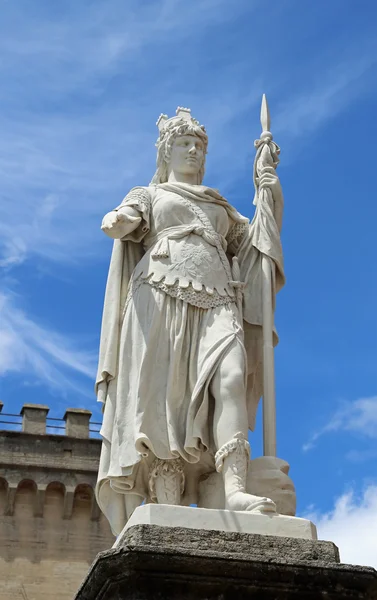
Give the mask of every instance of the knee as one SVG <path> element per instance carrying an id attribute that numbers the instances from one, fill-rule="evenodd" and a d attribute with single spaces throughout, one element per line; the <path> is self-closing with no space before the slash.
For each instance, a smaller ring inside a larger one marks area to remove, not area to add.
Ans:
<path id="1" fill-rule="evenodd" d="M 245 375 L 243 370 L 240 365 L 234 366 L 233 364 L 232 368 L 226 369 L 220 369 L 213 379 L 212 392 L 215 397 L 220 395 L 224 399 L 232 399 L 243 395 L 245 388 Z"/>

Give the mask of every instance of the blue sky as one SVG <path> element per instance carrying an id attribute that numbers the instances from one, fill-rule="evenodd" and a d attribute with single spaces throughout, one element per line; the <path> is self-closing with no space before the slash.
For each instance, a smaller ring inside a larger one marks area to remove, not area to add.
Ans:
<path id="1" fill-rule="evenodd" d="M 259 116 L 261 93 L 267 93 L 272 119 L 272 131 L 282 150 L 279 170 L 286 202 L 283 231 L 287 284 L 279 296 L 276 319 L 281 341 L 276 353 L 279 457 L 288 460 L 297 490 L 299 514 L 313 514 L 322 535 L 339 543 L 344 561 L 377 565 L 377 449 L 376 240 L 375 141 L 377 137 L 377 8 L 374 0 L 317 0 L 278 0 L 267 3 L 260 0 L 149 0 L 90 0 L 57 2 L 0 0 L 0 171 L 1 181 L 0 226 L 1 302 L 0 345 L 1 398 L 7 412 L 18 412 L 24 402 L 48 403 L 51 416 L 62 417 L 67 406 L 90 408 L 97 420 L 100 415 L 93 394 L 102 303 L 111 243 L 99 230 L 102 216 L 119 202 L 133 185 L 147 185 L 155 170 L 156 119 L 162 111 L 172 115 L 178 105 L 191 107 L 194 116 L 206 125 L 210 140 L 205 184 L 218 188 L 244 214 L 252 216 L 252 179 L 253 143 L 260 133 Z M 260 421 L 252 439 L 255 456 L 261 453 Z M 356 543 L 363 530 L 364 546 Z"/>

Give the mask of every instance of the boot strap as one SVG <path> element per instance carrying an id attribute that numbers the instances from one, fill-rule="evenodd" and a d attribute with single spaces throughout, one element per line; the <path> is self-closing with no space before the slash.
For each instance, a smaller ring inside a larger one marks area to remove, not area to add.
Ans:
<path id="1" fill-rule="evenodd" d="M 224 459 L 228 457 L 234 451 L 246 454 L 249 459 L 250 453 L 250 446 L 246 438 L 242 432 L 237 432 L 234 437 L 225 444 L 216 452 L 215 457 L 215 466 L 217 472 L 221 472 L 223 467 L 223 463 Z"/>

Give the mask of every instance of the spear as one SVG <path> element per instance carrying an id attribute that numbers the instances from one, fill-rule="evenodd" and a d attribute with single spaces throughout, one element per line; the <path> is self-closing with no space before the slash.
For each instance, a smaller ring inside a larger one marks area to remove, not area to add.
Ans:
<path id="1" fill-rule="evenodd" d="M 263 448 L 264 456 L 276 456 L 276 407 L 273 336 L 274 322 L 273 281 L 275 277 L 275 264 L 270 257 L 262 253 L 261 269 L 262 285 L 262 318 L 263 340 Z M 254 203 L 267 203 L 274 213 L 274 202 L 272 191 L 268 188 L 259 188 L 259 178 L 266 168 L 277 167 L 280 148 L 272 140 L 272 135 L 270 131 L 270 115 L 265 94 L 263 93 L 260 118 L 262 129 L 261 138 L 254 143 L 257 149 L 254 165 L 254 181 L 256 189 L 256 195 Z"/>

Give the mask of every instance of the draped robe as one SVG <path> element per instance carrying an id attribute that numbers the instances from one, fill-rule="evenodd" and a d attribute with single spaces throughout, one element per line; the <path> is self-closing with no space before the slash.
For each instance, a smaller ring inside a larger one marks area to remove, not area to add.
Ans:
<path id="1" fill-rule="evenodd" d="M 124 493 L 139 494 L 140 504 L 148 495 L 148 473 L 154 457 L 165 459 L 180 457 L 188 464 L 197 462 L 205 472 L 213 469 L 214 444 L 211 423 L 213 408 L 209 384 L 226 350 L 235 339 L 244 352 L 247 407 L 250 429 L 254 428 L 257 406 L 262 393 L 263 358 L 262 345 L 262 294 L 261 261 L 263 254 L 271 258 L 273 289 L 273 298 L 284 282 L 283 262 L 278 225 L 275 219 L 274 199 L 266 194 L 257 207 L 251 225 L 217 191 L 207 187 L 176 183 L 168 183 L 144 188 L 134 188 L 118 208 L 130 207 L 141 217 L 137 228 L 120 240 L 115 240 L 110 265 L 105 297 L 101 335 L 99 364 L 96 384 L 98 400 L 104 404 L 102 434 L 103 440 L 96 494 L 99 505 L 108 518 L 114 532 L 119 533 L 126 520 Z M 237 256 L 243 285 L 242 318 L 236 304 L 236 289 L 232 288 L 231 256 Z"/>

